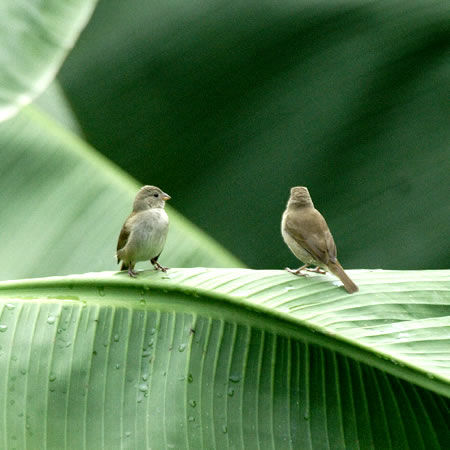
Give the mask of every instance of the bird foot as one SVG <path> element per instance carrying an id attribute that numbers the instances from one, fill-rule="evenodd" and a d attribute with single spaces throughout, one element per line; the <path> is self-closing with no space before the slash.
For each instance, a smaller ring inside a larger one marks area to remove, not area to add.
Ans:
<path id="1" fill-rule="evenodd" d="M 137 278 L 136 277 L 138 273 L 135 271 L 130 267 L 129 269 L 128 267 L 128 275 L 133 278 Z"/>
<path id="2" fill-rule="evenodd" d="M 159 270 L 163 272 L 168 272 L 166 271 L 170 268 L 160 265 L 157 261 L 151 261 L 151 262 L 154 266 L 155 270 Z"/>
<path id="3" fill-rule="evenodd" d="M 287 267 L 284 269 L 288 272 L 298 276 L 302 276 L 307 277 L 307 275 L 308 274 L 300 272 L 304 269 L 304 267 L 300 267 L 300 268 L 295 270 Z"/>
<path id="4" fill-rule="evenodd" d="M 318 266 L 314 268 L 306 268 L 307 271 L 313 272 L 321 274 L 326 274 L 326 271 L 322 269 Z"/>

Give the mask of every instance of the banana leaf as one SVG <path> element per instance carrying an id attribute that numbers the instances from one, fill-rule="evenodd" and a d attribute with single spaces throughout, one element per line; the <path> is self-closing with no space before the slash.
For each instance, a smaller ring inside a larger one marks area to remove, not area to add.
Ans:
<path id="1" fill-rule="evenodd" d="M 42 0 L 38 2 L 30 0 L 2 0 L 0 7 L 0 40 L 2 47 L 0 54 L 0 121 L 10 118 L 19 111 L 21 107 L 33 101 L 52 81 L 62 63 L 89 19 L 97 2 L 96 0 Z"/>
<path id="2" fill-rule="evenodd" d="M 281 271 L 192 268 L 171 270 L 167 274 L 146 270 L 133 280 L 123 273 L 107 272 L 0 283 L 0 400 L 0 448 L 108 449 L 125 448 L 260 449 L 385 448 L 438 449 L 447 447 L 450 386 L 450 312 L 449 271 L 349 271 L 361 291 L 349 296 L 332 276 L 315 275 L 302 279 Z"/>

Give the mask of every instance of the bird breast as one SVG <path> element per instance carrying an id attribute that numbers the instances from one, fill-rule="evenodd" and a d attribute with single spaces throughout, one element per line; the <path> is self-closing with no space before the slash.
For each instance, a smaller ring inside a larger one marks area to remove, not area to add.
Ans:
<path id="1" fill-rule="evenodd" d="M 130 253 L 133 253 L 133 260 L 138 261 L 148 260 L 158 256 L 162 251 L 166 240 L 169 220 L 166 212 L 160 208 L 155 208 L 139 213 L 134 225 L 129 244 L 128 243 Z"/>

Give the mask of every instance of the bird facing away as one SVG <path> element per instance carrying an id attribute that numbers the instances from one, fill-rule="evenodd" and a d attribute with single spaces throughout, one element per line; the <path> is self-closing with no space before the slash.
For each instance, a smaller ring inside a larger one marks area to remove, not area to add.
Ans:
<path id="1" fill-rule="evenodd" d="M 287 271 L 297 275 L 306 275 L 301 272 L 304 269 L 324 274 L 327 271 L 331 272 L 341 280 L 347 292 L 352 293 L 358 291 L 358 287 L 354 283 L 347 275 L 337 259 L 337 255 L 336 246 L 332 235 L 324 218 L 321 214 L 314 206 L 307 187 L 292 187 L 290 193 L 290 197 L 282 217 L 281 231 L 284 241 L 295 256 L 305 264 L 295 271 L 286 267 Z M 316 269 L 307 269 L 311 265 L 315 265 Z"/>
<path id="2" fill-rule="evenodd" d="M 164 209 L 166 201 L 172 198 L 156 186 L 145 185 L 139 190 L 135 198 L 132 212 L 124 223 L 119 236 L 116 254 L 118 264 L 122 261 L 120 270 L 128 270 L 129 277 L 134 277 L 138 274 L 134 271 L 135 264 L 140 261 L 150 260 L 156 269 L 165 272 L 168 268 L 161 266 L 157 261 L 163 249 L 167 236 L 169 221 L 167 214 Z"/>

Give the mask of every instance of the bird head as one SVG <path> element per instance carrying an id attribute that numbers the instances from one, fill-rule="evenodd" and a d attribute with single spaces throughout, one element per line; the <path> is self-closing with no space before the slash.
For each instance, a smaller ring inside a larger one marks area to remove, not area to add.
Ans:
<path id="1" fill-rule="evenodd" d="M 303 186 L 299 186 L 295 187 L 292 187 L 290 191 L 290 197 L 288 202 L 288 206 L 306 207 L 313 206 L 313 203 L 311 197 L 307 188 Z"/>
<path id="2" fill-rule="evenodd" d="M 159 188 L 155 186 L 146 185 L 141 188 L 138 192 L 135 199 L 133 207 L 133 211 L 140 211 L 152 208 L 165 208 L 165 201 L 166 201 L 172 198 Z"/>

